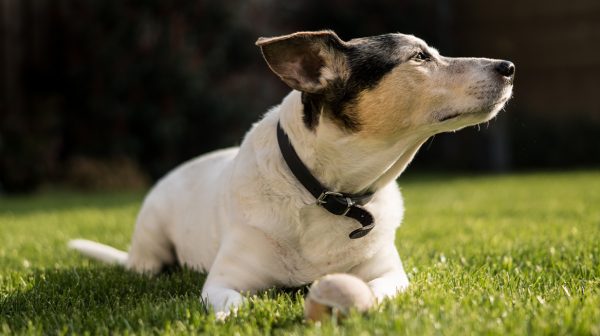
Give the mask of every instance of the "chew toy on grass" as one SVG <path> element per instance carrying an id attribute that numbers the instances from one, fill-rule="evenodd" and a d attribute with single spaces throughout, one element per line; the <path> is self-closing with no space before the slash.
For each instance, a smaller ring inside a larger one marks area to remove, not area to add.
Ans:
<path id="1" fill-rule="evenodd" d="M 313 283 L 305 300 L 304 313 L 307 321 L 322 321 L 332 316 L 342 317 L 348 314 L 351 310 L 355 310 L 359 312 L 365 312 L 375 304 L 375 298 L 369 286 L 362 280 L 352 275 L 346 274 L 331 274 L 322 277 Z"/>

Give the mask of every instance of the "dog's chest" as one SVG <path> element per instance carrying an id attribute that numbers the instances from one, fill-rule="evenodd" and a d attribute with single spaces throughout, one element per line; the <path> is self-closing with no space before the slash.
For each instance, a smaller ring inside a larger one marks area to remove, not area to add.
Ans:
<path id="1" fill-rule="evenodd" d="M 282 259 L 288 277 L 289 285 L 299 285 L 311 282 L 323 275 L 338 272 L 350 272 L 355 267 L 369 258 L 375 253 L 376 235 L 368 236 L 355 240 L 348 238 L 348 234 L 360 225 L 347 218 L 326 213 L 315 205 L 310 205 L 302 208 L 299 213 L 299 221 L 295 237 L 290 237 L 287 244 L 280 246 Z"/>

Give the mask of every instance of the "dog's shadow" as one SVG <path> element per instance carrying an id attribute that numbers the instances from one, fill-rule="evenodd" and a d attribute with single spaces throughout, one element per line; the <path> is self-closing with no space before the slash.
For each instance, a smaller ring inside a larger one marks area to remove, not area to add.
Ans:
<path id="1" fill-rule="evenodd" d="M 179 323 L 192 331 L 203 331 L 203 323 L 215 323 L 206 304 L 201 301 L 201 291 L 206 275 L 186 268 L 170 267 L 157 276 L 149 276 L 132 273 L 117 267 L 95 265 L 91 267 L 80 267 L 65 269 L 44 269 L 34 270 L 27 274 L 21 286 L 10 291 L 7 296 L 0 297 L 0 334 L 3 327 L 17 333 L 26 332 L 33 326 L 44 333 L 56 333 L 65 329 L 70 333 L 85 333 L 139 332 L 141 330 L 162 330 L 166 327 Z M 305 288 L 264 291 L 263 296 L 284 296 L 293 304 L 298 304 L 299 298 L 306 292 Z M 279 325 L 270 325 L 271 329 L 301 322 L 299 315 L 290 319 L 280 321 Z"/>

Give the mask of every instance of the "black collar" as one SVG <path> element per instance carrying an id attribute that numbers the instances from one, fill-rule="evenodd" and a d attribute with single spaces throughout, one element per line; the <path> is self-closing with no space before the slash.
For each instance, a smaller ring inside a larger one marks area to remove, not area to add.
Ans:
<path id="1" fill-rule="evenodd" d="M 289 138 L 278 121 L 277 130 L 277 138 L 280 150 L 286 163 L 296 178 L 316 199 L 316 204 L 322 207 L 334 215 L 339 215 L 349 217 L 358 221 L 363 226 L 351 232 L 348 236 L 352 239 L 361 238 L 370 232 L 374 227 L 374 220 L 372 215 L 362 206 L 370 201 L 373 195 L 372 193 L 368 193 L 360 195 L 337 192 L 331 191 L 324 187 L 311 173 L 301 160 L 293 147 Z"/>

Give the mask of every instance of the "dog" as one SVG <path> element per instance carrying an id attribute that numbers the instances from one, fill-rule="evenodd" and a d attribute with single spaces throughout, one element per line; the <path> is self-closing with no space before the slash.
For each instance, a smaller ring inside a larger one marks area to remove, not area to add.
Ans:
<path id="1" fill-rule="evenodd" d="M 326 274 L 340 272 L 353 274 L 366 281 L 378 300 L 397 295 L 410 284 L 395 246 L 395 233 L 403 218 L 403 202 L 396 181 L 426 140 L 437 133 L 452 131 L 487 121 L 495 117 L 512 95 L 515 67 L 511 62 L 484 58 L 445 58 L 418 37 L 396 33 L 342 41 L 333 31 L 313 31 L 260 39 L 256 42 L 269 68 L 293 90 L 250 129 L 240 147 L 215 151 L 182 164 L 157 183 L 146 197 L 138 216 L 129 252 L 123 252 L 102 244 L 80 239 L 71 241 L 69 245 L 87 256 L 143 273 L 156 274 L 164 265 L 176 263 L 208 273 L 201 295 L 219 316 L 226 316 L 244 302 L 244 294 L 275 287 L 296 287 L 308 284 Z"/>

